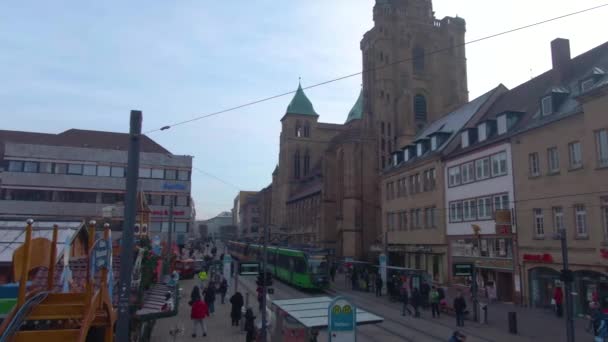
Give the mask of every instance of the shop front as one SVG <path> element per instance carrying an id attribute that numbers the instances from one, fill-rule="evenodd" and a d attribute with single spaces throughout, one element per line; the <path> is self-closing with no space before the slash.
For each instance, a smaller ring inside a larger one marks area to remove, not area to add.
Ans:
<path id="1" fill-rule="evenodd" d="M 519 287 L 519 278 L 514 272 L 515 267 L 513 259 L 512 239 L 505 237 L 464 238 L 452 239 L 450 243 L 451 253 L 451 263 L 456 264 L 469 263 L 474 265 L 476 270 L 476 281 L 481 294 L 492 300 L 497 300 L 503 302 L 512 302 L 516 301 L 516 293 L 520 292 Z M 473 280 L 471 276 L 456 276 L 452 273 L 451 276 L 452 283 L 458 285 L 471 286 Z"/>
<path id="2" fill-rule="evenodd" d="M 389 245 L 387 249 L 389 258 L 389 266 L 401 267 L 409 269 L 419 270 L 428 275 L 435 283 L 442 284 L 447 280 L 446 268 L 447 264 L 446 260 L 447 250 L 446 246 L 440 245 L 419 245 Z"/>

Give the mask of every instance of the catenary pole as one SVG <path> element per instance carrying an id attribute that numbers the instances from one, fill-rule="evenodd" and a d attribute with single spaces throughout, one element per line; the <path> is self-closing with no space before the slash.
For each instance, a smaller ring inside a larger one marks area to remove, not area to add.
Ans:
<path id="1" fill-rule="evenodd" d="M 567 342 L 574 342 L 574 330 L 573 309 L 572 290 L 572 286 L 571 279 L 564 279 L 564 284 L 566 311 L 566 322 Z M 560 236 L 564 274 L 568 274 L 568 255 L 567 238 L 567 234 L 565 228 L 560 233 L 559 232 Z"/>

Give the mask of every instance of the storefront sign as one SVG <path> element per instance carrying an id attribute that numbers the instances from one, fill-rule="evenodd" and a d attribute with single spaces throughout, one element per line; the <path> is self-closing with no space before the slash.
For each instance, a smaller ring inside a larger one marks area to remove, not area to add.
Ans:
<path id="1" fill-rule="evenodd" d="M 328 310 L 328 333 L 330 342 L 349 342 L 356 341 L 356 307 L 348 300 L 342 297 L 336 297 L 330 304 Z"/>
<path id="2" fill-rule="evenodd" d="M 600 249 L 600 256 L 605 259 L 608 259 L 608 249 Z"/>
<path id="3" fill-rule="evenodd" d="M 548 263 L 552 263 L 554 262 L 553 258 L 551 254 L 543 253 L 545 254 L 524 254 L 523 256 L 523 260 L 529 262 Z"/>
<path id="4" fill-rule="evenodd" d="M 407 245 L 405 249 L 407 252 L 420 253 L 432 253 L 432 247 L 428 245 L 417 245 L 413 246 L 411 245 Z"/>
<path id="5" fill-rule="evenodd" d="M 453 275 L 456 276 L 471 276 L 473 272 L 473 264 L 471 263 L 454 263 L 453 266 Z"/>
<path id="6" fill-rule="evenodd" d="M 513 261 L 510 259 L 504 259 L 506 260 L 498 259 L 484 258 L 480 258 L 475 260 L 475 264 L 477 267 L 486 268 L 508 269 L 512 269 L 513 267 Z"/>
<path id="7" fill-rule="evenodd" d="M 174 183 L 163 183 L 163 189 L 166 190 L 180 190 L 184 191 L 186 190 L 186 186 L 182 184 Z"/>

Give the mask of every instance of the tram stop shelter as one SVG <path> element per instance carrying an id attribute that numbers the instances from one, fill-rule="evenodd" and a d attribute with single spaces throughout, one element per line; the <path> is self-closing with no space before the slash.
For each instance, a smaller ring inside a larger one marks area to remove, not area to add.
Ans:
<path id="1" fill-rule="evenodd" d="M 319 332 L 328 328 L 328 308 L 333 298 L 326 296 L 319 297 L 310 297 L 297 299 L 277 300 L 273 300 L 272 305 L 272 309 L 275 321 L 272 327 L 272 342 L 284 341 L 287 342 L 306 342 L 311 340 L 314 336 L 318 335 L 318 341 L 326 341 L 327 335 Z M 375 324 L 383 322 L 384 318 L 368 312 L 357 307 L 356 312 L 356 320 L 357 326 L 367 324 Z"/>

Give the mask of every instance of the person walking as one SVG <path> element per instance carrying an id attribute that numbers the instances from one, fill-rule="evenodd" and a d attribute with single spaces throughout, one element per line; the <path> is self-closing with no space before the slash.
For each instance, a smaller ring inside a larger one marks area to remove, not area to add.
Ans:
<path id="1" fill-rule="evenodd" d="M 419 309 L 422 303 L 423 302 L 421 293 L 419 289 L 415 287 L 414 288 L 412 292 L 412 305 L 414 308 L 414 316 L 418 319 L 421 315 Z"/>
<path id="2" fill-rule="evenodd" d="M 225 304 L 225 298 L 228 288 L 228 284 L 226 278 L 223 278 L 220 285 L 219 290 L 221 298 L 221 304 Z"/>
<path id="3" fill-rule="evenodd" d="M 412 313 L 408 306 L 409 304 L 409 296 L 407 288 L 407 286 L 405 283 L 401 286 L 400 290 L 400 294 L 402 303 L 402 316 L 406 316 L 406 311 L 411 315 L 413 314 Z"/>
<path id="4" fill-rule="evenodd" d="M 466 302 L 462 294 L 462 292 L 458 291 L 457 297 L 454 299 L 453 303 L 453 307 L 455 311 L 457 323 L 457 326 L 463 327 L 464 325 L 464 315 L 466 308 Z"/>
<path id="5" fill-rule="evenodd" d="M 561 286 L 556 286 L 554 292 L 553 296 L 553 300 L 555 303 L 555 308 L 557 317 L 562 317 L 563 315 L 563 292 Z"/>
<path id="6" fill-rule="evenodd" d="M 189 305 L 191 305 L 191 307 L 196 300 L 200 300 L 201 298 L 200 288 L 196 285 L 195 285 L 192 290 L 191 293 Z"/>
<path id="7" fill-rule="evenodd" d="M 428 309 L 429 303 L 429 296 L 431 288 L 429 284 L 426 281 L 421 284 L 420 290 L 421 296 L 421 305 L 424 309 Z"/>
<path id="8" fill-rule="evenodd" d="M 334 264 L 332 264 L 332 266 L 330 270 L 330 275 L 332 283 L 333 282 L 335 282 L 336 269 L 336 265 Z"/>
<path id="9" fill-rule="evenodd" d="M 209 313 L 207 304 L 201 300 L 200 295 L 192 304 L 191 313 L 191 317 L 193 324 L 193 330 L 192 337 L 196 339 L 197 333 L 197 326 L 200 326 L 203 336 L 207 336 L 207 329 L 205 321 L 205 318 L 209 316 Z"/>
<path id="10" fill-rule="evenodd" d="M 239 326 L 241 318 L 241 311 L 244 304 L 244 300 L 242 295 L 240 292 L 236 292 L 230 299 L 231 306 L 231 314 L 232 326 Z"/>
<path id="11" fill-rule="evenodd" d="M 255 317 L 251 308 L 247 308 L 245 315 L 245 326 L 244 328 L 246 332 L 246 342 L 253 342 L 255 339 L 255 323 L 256 315 Z"/>
<path id="12" fill-rule="evenodd" d="M 376 297 L 381 297 L 382 293 L 383 282 L 380 274 L 378 274 L 380 273 L 376 274 L 375 285 L 375 289 Z"/>
<path id="13" fill-rule="evenodd" d="M 214 311 L 214 305 L 216 297 L 215 288 L 214 282 L 210 282 L 205 291 L 204 296 L 204 301 L 207 303 L 209 310 L 210 315 L 213 315 Z"/>
<path id="14" fill-rule="evenodd" d="M 429 294 L 429 301 L 431 306 L 432 316 L 433 318 L 437 317 L 438 318 L 440 317 L 439 302 L 440 301 L 439 297 L 439 293 L 436 287 L 434 286 L 433 286 Z"/>
<path id="15" fill-rule="evenodd" d="M 262 286 L 258 286 L 256 290 L 257 294 L 257 298 L 259 307 L 259 311 L 260 313 L 262 312 L 264 303 L 263 304 L 264 294 L 263 288 Z"/>

